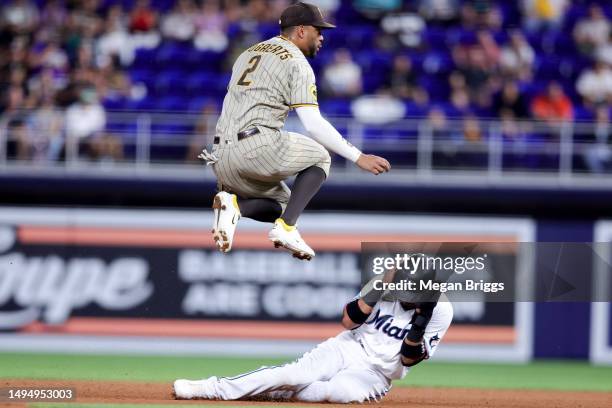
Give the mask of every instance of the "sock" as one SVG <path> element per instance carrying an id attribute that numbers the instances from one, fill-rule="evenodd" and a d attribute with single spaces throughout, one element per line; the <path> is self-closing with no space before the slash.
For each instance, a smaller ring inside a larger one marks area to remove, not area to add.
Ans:
<path id="1" fill-rule="evenodd" d="M 273 223 L 278 218 L 282 211 L 281 205 L 277 202 L 271 199 L 262 198 L 254 199 L 242 199 L 238 198 L 238 204 L 242 216 L 253 219 L 257 221 Z"/>
<path id="2" fill-rule="evenodd" d="M 296 224 L 298 218 L 304 210 L 307 205 L 320 188 L 326 177 L 324 170 L 316 166 L 311 166 L 298 174 L 293 185 L 290 198 L 285 210 L 281 217 L 287 225 L 292 226 Z"/>

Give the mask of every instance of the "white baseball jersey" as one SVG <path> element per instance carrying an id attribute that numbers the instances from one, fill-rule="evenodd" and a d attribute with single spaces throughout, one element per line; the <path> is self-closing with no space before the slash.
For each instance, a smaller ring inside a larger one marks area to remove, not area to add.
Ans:
<path id="1" fill-rule="evenodd" d="M 364 324 L 352 331 L 353 336 L 363 347 L 367 354 L 370 364 L 390 379 L 396 379 L 403 378 L 409 369 L 401 364 L 399 355 L 401 343 L 408 332 L 411 320 L 414 314 L 414 310 L 404 310 L 399 301 L 381 301 L 376 306 Z M 446 301 L 437 303 L 431 319 L 426 328 L 424 337 L 430 358 L 434 354 L 441 339 L 445 334 L 451 322 L 453 313 L 451 303 Z"/>
<path id="2" fill-rule="evenodd" d="M 399 352 L 403 339 L 408 332 L 414 311 L 403 309 L 398 301 L 380 301 L 366 322 L 356 329 L 343 331 L 338 335 L 322 343 L 296 361 L 282 366 L 262 367 L 252 372 L 229 378 L 210 379 L 216 397 L 223 400 L 232 400 L 247 397 L 259 396 L 293 398 L 301 401 L 318 402 L 326 401 L 339 403 L 358 402 L 379 398 L 385 395 L 391 387 L 391 380 L 404 377 L 409 369 L 401 364 Z M 448 302 L 439 302 L 433 311 L 433 315 L 426 329 L 424 337 L 430 357 L 434 354 L 440 341 L 445 334 L 452 320 L 452 305 Z"/>

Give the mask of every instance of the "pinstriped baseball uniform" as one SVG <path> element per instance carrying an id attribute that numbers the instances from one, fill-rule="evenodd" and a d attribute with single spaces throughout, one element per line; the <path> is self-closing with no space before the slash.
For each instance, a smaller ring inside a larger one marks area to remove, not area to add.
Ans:
<path id="1" fill-rule="evenodd" d="M 231 78 L 224 101 L 221 115 L 216 128 L 216 135 L 221 141 L 212 150 L 219 159 L 213 168 L 217 177 L 220 190 L 232 192 L 243 198 L 270 198 L 279 202 L 284 209 L 290 193 L 283 180 L 311 166 L 319 166 L 328 175 L 331 161 L 330 156 L 324 147 L 312 139 L 300 134 L 281 130 L 291 108 L 310 105 L 317 106 L 317 96 L 314 73 L 302 52 L 290 41 L 279 36 L 254 45 L 240 55 L 233 66 Z M 238 141 L 237 133 L 257 127 L 261 132 Z"/>

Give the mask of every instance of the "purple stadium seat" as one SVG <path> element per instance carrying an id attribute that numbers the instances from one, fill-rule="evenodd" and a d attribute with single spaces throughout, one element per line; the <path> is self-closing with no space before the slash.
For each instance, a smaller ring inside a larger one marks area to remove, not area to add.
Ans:
<path id="1" fill-rule="evenodd" d="M 135 55 L 135 59 L 131 67 L 133 69 L 154 69 L 157 65 L 157 55 L 158 49 L 145 49 L 141 48 L 136 50 Z"/>
<path id="2" fill-rule="evenodd" d="M 422 32 L 421 36 L 423 42 L 427 45 L 429 49 L 433 50 L 437 50 L 444 49 L 448 47 L 448 42 L 447 35 L 446 31 L 442 28 L 438 27 L 430 27 Z"/>
<path id="3" fill-rule="evenodd" d="M 147 97 L 140 100 L 127 101 L 126 105 L 126 109 L 131 110 L 137 110 L 142 111 L 151 110 L 155 109 L 156 105 L 156 99 L 152 97 Z"/>
<path id="4" fill-rule="evenodd" d="M 155 105 L 155 109 L 162 111 L 177 111 L 186 110 L 188 106 L 188 99 L 184 97 L 178 96 L 166 96 L 160 98 L 156 100 Z"/>
<path id="5" fill-rule="evenodd" d="M 185 71 L 179 70 L 169 70 L 165 71 L 161 71 L 157 76 L 155 87 L 156 92 L 160 95 L 169 94 L 184 93 L 187 89 L 188 84 L 186 80 L 187 76 Z"/>
<path id="6" fill-rule="evenodd" d="M 325 115 L 334 116 L 351 116 L 351 102 L 349 99 L 339 98 L 331 99 L 333 98 L 328 98 L 320 101 L 320 108 L 321 112 Z"/>

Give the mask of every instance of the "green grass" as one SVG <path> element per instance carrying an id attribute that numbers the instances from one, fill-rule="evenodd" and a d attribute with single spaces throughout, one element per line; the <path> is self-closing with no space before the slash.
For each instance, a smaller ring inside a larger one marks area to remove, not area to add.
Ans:
<path id="1" fill-rule="evenodd" d="M 428 362 L 417 366 L 402 380 L 395 383 L 399 385 L 449 387 L 516 389 L 534 389 L 600 391 L 612 391 L 612 367 L 593 366 L 587 363 L 562 361 L 549 361 L 545 362 L 537 362 L 525 365 L 498 364 L 452 363 L 444 363 Z"/>
<path id="2" fill-rule="evenodd" d="M 223 376 L 231 376 L 257 368 L 262 365 L 274 365 L 288 361 L 284 359 L 222 358 L 114 356 L 52 355 L 48 354 L 0 354 L 0 378 L 20 378 L 74 380 L 119 380 L 169 382 L 177 378 L 204 378 L 212 375 Z M 612 391 L 612 367 L 592 366 L 586 363 L 561 361 L 547 362 L 537 362 L 525 365 L 458 363 L 440 363 L 433 361 L 421 364 L 413 368 L 412 372 L 396 385 L 439 387 L 496 388 L 607 391 Z"/>

